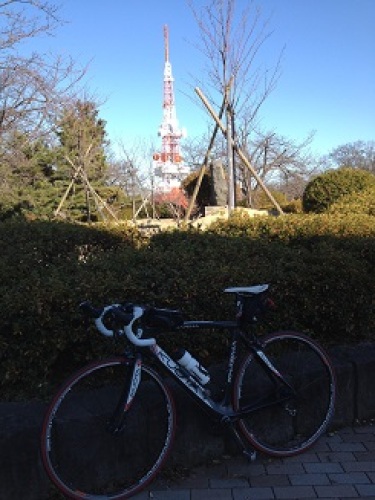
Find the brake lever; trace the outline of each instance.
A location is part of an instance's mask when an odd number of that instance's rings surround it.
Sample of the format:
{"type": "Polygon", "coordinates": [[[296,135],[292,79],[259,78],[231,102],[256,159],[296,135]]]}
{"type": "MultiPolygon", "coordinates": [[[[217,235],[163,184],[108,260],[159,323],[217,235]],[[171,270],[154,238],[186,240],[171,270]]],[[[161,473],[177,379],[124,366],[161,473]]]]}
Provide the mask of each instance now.
{"type": "Polygon", "coordinates": [[[90,302],[91,301],[85,301],[80,304],[79,303],[79,308],[84,315],[95,319],[100,317],[103,311],[103,309],[94,308],[90,302]]]}

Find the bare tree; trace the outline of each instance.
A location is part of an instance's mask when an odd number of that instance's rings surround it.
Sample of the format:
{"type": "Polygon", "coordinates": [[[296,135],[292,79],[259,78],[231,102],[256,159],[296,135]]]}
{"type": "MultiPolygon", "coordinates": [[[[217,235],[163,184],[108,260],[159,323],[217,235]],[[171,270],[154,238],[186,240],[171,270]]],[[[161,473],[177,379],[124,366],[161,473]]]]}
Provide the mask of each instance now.
{"type": "Polygon", "coordinates": [[[140,139],[139,141],[133,143],[130,147],[123,141],[119,141],[118,146],[118,152],[116,155],[112,154],[112,158],[109,161],[109,169],[107,181],[109,184],[121,186],[125,193],[130,196],[132,193],[137,194],[144,191],[150,190],[152,182],[151,176],[152,172],[151,160],[152,154],[155,150],[155,146],[147,140],[140,139]]]}
{"type": "Polygon", "coordinates": [[[62,22],[58,17],[58,10],[56,6],[47,1],[37,0],[8,0],[0,2],[0,135],[1,144],[13,133],[22,131],[27,137],[34,139],[51,131],[57,111],[65,104],[65,100],[70,97],[77,83],[85,73],[85,69],[78,69],[72,59],[35,52],[27,53],[24,43],[38,37],[50,35],[62,22]]]}
{"type": "MultiPolygon", "coordinates": [[[[322,171],[323,167],[320,159],[310,152],[310,145],[313,138],[313,132],[303,141],[296,142],[273,132],[263,133],[246,133],[246,123],[244,119],[239,125],[237,131],[237,140],[246,156],[259,176],[266,185],[285,194],[288,199],[299,198],[302,194],[307,183],[312,176],[322,171]]],[[[256,208],[256,200],[261,187],[256,179],[245,165],[238,158],[236,173],[237,201],[241,200],[239,192],[246,201],[247,206],[256,208]]],[[[206,135],[186,140],[184,146],[184,156],[187,163],[194,169],[198,169],[207,149],[208,139],[206,135]]],[[[226,148],[224,138],[219,135],[212,149],[210,157],[220,159],[225,163],[226,157],[226,148]]]]}
{"type": "Polygon", "coordinates": [[[238,12],[236,8],[236,0],[210,0],[206,6],[196,6],[194,0],[187,0],[192,11],[200,31],[200,41],[196,46],[203,54],[206,60],[205,77],[199,83],[206,96],[210,98],[213,105],[220,106],[226,89],[231,81],[231,96],[230,103],[232,112],[238,118],[244,114],[254,123],[257,117],[259,110],[264,102],[276,86],[280,73],[282,50],[273,68],[266,68],[257,62],[261,48],[272,33],[268,28],[269,20],[262,21],[261,10],[250,1],[244,10],[238,12]]]}
{"type": "Polygon", "coordinates": [[[132,206],[133,220],[135,220],[140,212],[144,210],[148,217],[149,209],[153,204],[153,174],[150,159],[156,147],[149,141],[145,140],[140,140],[129,147],[122,141],[119,142],[119,152],[116,157],[109,161],[109,169],[107,178],[107,182],[111,185],[117,186],[121,188],[125,195],[131,199],[132,206]]]}
{"type": "MultiPolygon", "coordinates": [[[[290,198],[300,195],[307,180],[318,167],[317,162],[309,150],[313,137],[313,132],[299,143],[272,132],[263,132],[260,127],[260,113],[262,106],[276,87],[280,76],[283,48],[270,69],[262,61],[262,48],[271,36],[272,32],[269,27],[269,19],[263,19],[262,12],[252,0],[248,2],[242,11],[237,10],[237,0],[207,0],[207,4],[203,6],[192,0],[187,0],[192,10],[200,31],[200,39],[197,46],[206,58],[206,71],[200,84],[213,105],[218,108],[230,86],[229,105],[232,120],[231,127],[236,143],[241,149],[252,168],[248,168],[241,159],[241,155],[237,157],[234,182],[240,184],[250,206],[252,206],[253,192],[266,185],[282,186],[290,198]]],[[[214,150],[217,157],[229,164],[229,159],[223,143],[219,143],[214,150]]]]}
{"type": "MultiPolygon", "coordinates": [[[[268,30],[268,21],[262,22],[260,9],[251,2],[239,13],[236,8],[236,0],[210,0],[207,5],[197,8],[192,0],[188,1],[200,29],[201,43],[199,47],[208,61],[206,78],[203,82],[205,97],[201,90],[197,92],[212,116],[215,117],[213,107],[224,106],[226,119],[226,130],[220,125],[221,130],[227,137],[227,152],[225,160],[228,178],[228,208],[230,209],[235,205],[236,177],[234,161],[234,150],[242,162],[250,171],[280,213],[282,210],[248,159],[244,156],[242,148],[238,141],[237,124],[243,117],[255,130],[260,108],[275,87],[279,77],[281,54],[272,71],[257,64],[257,58],[263,45],[271,34],[268,30]]],[[[216,126],[220,123],[215,118],[216,126]]]]}
{"type": "MultiPolygon", "coordinates": [[[[259,176],[268,185],[277,186],[289,198],[301,197],[306,184],[313,174],[320,170],[320,163],[311,152],[309,147],[314,137],[313,133],[309,134],[303,141],[297,142],[272,132],[246,135],[245,129],[240,126],[239,130],[242,147],[259,176]]],[[[252,206],[253,195],[260,189],[257,181],[245,167],[239,161],[238,166],[238,179],[241,183],[243,192],[249,206],[252,206]]]]}
{"type": "Polygon", "coordinates": [[[351,143],[345,144],[337,147],[331,151],[327,158],[324,158],[327,167],[341,167],[343,166],[362,169],[370,172],[375,173],[375,141],[357,141],[351,143]]]}

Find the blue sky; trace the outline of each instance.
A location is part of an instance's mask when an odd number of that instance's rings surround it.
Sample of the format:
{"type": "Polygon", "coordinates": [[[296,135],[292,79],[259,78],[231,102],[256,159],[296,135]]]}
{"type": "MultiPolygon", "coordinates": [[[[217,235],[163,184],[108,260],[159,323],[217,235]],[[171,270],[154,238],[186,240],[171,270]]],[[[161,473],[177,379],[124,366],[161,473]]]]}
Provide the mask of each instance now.
{"type": "MultiPolygon", "coordinates": [[[[311,149],[318,154],[326,154],[337,146],[358,140],[374,140],[375,123],[375,0],[253,0],[262,10],[262,19],[271,17],[269,27],[274,32],[261,49],[264,60],[258,59],[258,63],[272,66],[285,46],[281,68],[282,72],[276,89],[268,99],[261,112],[262,126],[265,130],[271,130],[296,141],[301,141],[312,131],[316,131],[311,149]]],[[[197,25],[185,0],[61,0],[61,17],[69,22],[57,31],[53,39],[44,39],[44,48],[71,55],[82,64],[90,62],[86,79],[88,88],[95,94],[107,100],[100,109],[100,116],[107,121],[107,132],[112,142],[123,141],[125,145],[141,139],[153,140],[159,146],[157,132],[162,116],[162,94],[164,58],[163,25],[169,25],[170,43],[170,55],[175,81],[175,93],[178,118],[181,126],[186,127],[189,137],[200,136],[212,121],[199,104],[193,90],[199,79],[205,63],[195,45],[199,36],[197,25]]],[[[237,0],[237,8],[241,11],[248,1],[237,0]]],[[[194,0],[203,5],[206,0],[194,0]]]]}

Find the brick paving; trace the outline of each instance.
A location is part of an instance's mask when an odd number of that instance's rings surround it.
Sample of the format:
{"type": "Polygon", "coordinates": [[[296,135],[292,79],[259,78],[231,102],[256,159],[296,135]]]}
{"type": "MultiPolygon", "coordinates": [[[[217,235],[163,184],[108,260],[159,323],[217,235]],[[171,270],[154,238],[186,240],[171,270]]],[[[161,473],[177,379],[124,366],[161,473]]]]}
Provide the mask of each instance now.
{"type": "Polygon", "coordinates": [[[253,464],[239,456],[223,458],[205,466],[198,467],[182,474],[180,478],[172,480],[158,479],[151,485],[149,490],[132,497],[138,500],[239,500],[290,499],[351,500],[361,498],[368,500],[375,500],[375,425],[369,424],[360,425],[342,429],[324,436],[306,453],[286,459],[274,459],[259,455],[253,464]]]}

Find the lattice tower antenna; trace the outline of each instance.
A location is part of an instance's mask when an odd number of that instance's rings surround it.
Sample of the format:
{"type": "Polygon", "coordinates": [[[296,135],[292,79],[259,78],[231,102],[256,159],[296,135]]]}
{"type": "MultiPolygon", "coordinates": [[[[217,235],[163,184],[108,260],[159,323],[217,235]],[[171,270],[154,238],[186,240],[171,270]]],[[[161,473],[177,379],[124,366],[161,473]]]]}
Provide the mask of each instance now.
{"type": "Polygon", "coordinates": [[[169,58],[169,37],[168,26],[164,25],[164,57],[165,55],[164,68],[163,97],[163,118],[157,134],[162,138],[162,145],[161,152],[158,152],[153,155],[155,176],[157,177],[156,182],[156,188],[162,191],[168,191],[175,187],[179,187],[182,178],[189,173],[189,168],[184,165],[180,150],[180,139],[186,135],[186,131],[180,128],[177,120],[174,94],[172,68],[169,58]]]}

